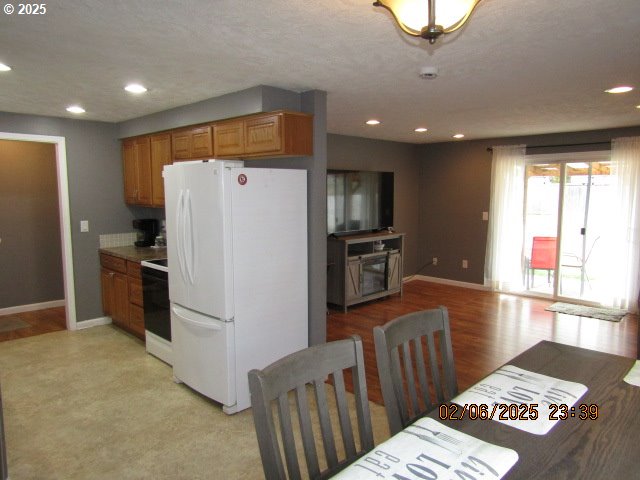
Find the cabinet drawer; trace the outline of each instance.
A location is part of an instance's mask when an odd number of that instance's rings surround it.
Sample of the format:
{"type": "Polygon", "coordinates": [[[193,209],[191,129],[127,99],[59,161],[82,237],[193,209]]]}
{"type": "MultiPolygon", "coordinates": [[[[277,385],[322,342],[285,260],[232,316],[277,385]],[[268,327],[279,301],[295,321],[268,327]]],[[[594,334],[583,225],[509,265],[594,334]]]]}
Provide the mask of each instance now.
{"type": "Polygon", "coordinates": [[[143,307],[143,298],[142,283],[140,279],[129,278],[129,301],[134,304],[139,305],[137,306],[143,307]]]}
{"type": "Polygon", "coordinates": [[[128,275],[136,279],[140,279],[141,277],[141,264],[138,262],[131,261],[127,261],[126,271],[128,275]]]}
{"type": "Polygon", "coordinates": [[[144,315],[143,308],[136,305],[131,305],[129,311],[129,329],[137,336],[143,339],[145,338],[144,315]]]}
{"type": "Polygon", "coordinates": [[[101,266],[107,269],[112,270],[123,273],[127,273],[127,264],[126,260],[121,258],[105,254],[100,254],[100,260],[101,266]]]}

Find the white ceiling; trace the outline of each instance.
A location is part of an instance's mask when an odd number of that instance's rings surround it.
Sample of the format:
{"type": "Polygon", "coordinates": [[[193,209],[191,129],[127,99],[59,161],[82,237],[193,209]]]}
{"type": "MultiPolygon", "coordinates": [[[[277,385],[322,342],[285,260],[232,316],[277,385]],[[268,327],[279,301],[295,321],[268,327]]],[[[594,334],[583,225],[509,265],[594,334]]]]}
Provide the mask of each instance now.
{"type": "Polygon", "coordinates": [[[78,102],[88,111],[81,118],[117,122],[262,84],[298,91],[317,89],[328,91],[328,131],[334,133],[417,143],[449,141],[453,133],[464,132],[469,139],[596,129],[640,125],[640,57],[640,0],[482,0],[464,28],[439,40],[435,45],[405,35],[397,28],[386,10],[373,7],[370,0],[66,0],[46,4],[46,15],[34,16],[0,13],[0,61],[14,67],[12,72],[0,73],[0,111],[68,117],[65,107],[78,102]],[[150,88],[146,95],[131,96],[122,87],[135,80],[150,88]],[[637,90],[623,95],[604,94],[603,89],[620,84],[632,84],[637,90]],[[436,80],[422,80],[417,76],[422,66],[437,66],[440,74],[436,80]],[[384,122],[376,127],[366,127],[363,122],[373,116],[384,122]],[[412,131],[420,125],[430,128],[426,135],[412,131]]]}

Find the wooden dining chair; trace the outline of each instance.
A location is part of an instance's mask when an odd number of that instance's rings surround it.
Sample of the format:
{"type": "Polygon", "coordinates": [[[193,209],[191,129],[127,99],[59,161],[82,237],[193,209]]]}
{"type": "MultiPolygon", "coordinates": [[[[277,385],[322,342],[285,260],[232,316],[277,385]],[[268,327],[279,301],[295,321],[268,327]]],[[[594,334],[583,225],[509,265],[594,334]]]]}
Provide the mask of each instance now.
{"type": "Polygon", "coordinates": [[[397,318],[382,326],[374,327],[375,350],[380,383],[391,435],[398,433],[402,429],[441,404],[457,395],[458,391],[449,325],[448,310],[441,306],[436,309],[415,312],[397,318]],[[436,348],[436,334],[439,340],[436,348]]]}
{"type": "Polygon", "coordinates": [[[280,479],[300,479],[301,475],[292,419],[290,399],[294,397],[305,462],[310,479],[328,478],[344,468],[373,448],[373,433],[367,396],[362,343],[360,337],[354,336],[348,339],[317,345],[286,356],[262,370],[252,370],[248,373],[254,422],[265,476],[267,480],[280,479]],[[343,373],[348,368],[351,372],[355,397],[355,405],[359,442],[356,446],[343,373]],[[312,404],[316,410],[325,458],[318,455],[315,439],[318,435],[314,434],[309,395],[314,397],[312,404]],[[328,405],[326,378],[332,377],[335,393],[337,416],[335,410],[328,405]],[[339,424],[344,454],[337,452],[333,424],[339,424]],[[274,403],[276,404],[280,435],[279,442],[274,415],[274,403]],[[283,463],[280,444],[283,446],[286,470],[283,463]]]}

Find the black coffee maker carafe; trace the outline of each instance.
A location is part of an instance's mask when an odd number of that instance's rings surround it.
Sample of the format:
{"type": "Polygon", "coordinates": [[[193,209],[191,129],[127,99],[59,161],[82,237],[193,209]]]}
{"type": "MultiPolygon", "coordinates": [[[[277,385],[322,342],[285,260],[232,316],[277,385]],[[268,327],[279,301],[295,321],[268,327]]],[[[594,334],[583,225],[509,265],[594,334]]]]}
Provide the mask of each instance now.
{"type": "Polygon", "coordinates": [[[158,233],[158,221],[155,219],[133,219],[133,227],[140,230],[139,239],[135,243],[135,247],[149,247],[155,244],[155,238],[158,233]]]}

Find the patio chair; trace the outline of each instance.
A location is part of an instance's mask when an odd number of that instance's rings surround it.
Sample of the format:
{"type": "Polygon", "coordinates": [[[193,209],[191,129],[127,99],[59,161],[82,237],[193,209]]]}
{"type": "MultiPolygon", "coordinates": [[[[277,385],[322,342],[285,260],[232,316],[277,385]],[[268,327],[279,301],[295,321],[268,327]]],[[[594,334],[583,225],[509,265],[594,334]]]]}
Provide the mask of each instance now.
{"type": "Polygon", "coordinates": [[[527,262],[527,290],[534,287],[535,270],[547,270],[548,282],[551,283],[551,272],[555,270],[556,266],[557,248],[557,241],[556,237],[550,237],[534,236],[532,240],[532,248],[531,255],[527,262]]]}

